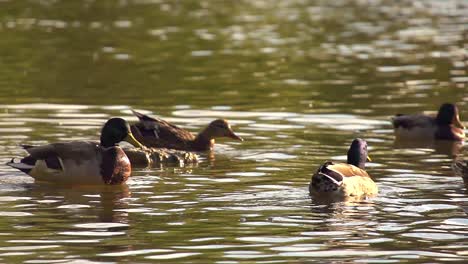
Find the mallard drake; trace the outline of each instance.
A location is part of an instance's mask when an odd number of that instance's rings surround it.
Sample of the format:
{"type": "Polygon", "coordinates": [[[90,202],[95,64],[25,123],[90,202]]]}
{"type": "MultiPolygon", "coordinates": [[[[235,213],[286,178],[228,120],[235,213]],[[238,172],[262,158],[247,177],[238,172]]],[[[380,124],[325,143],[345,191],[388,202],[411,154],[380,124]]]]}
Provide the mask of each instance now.
{"type": "Polygon", "coordinates": [[[6,164],[31,176],[37,181],[49,182],[61,184],[91,185],[98,184],[120,184],[125,182],[131,174],[131,164],[128,158],[122,149],[116,144],[122,141],[126,141],[137,147],[143,147],[133,136],[130,130],[129,124],[123,118],[112,118],[107,121],[101,130],[100,143],[85,141],[76,141],[64,143],[56,143],[40,146],[22,146],[30,155],[23,158],[18,163],[13,159],[6,164]]]}
{"type": "Polygon", "coordinates": [[[135,137],[147,147],[164,148],[191,151],[205,151],[210,150],[214,147],[215,138],[224,137],[228,137],[237,140],[243,141],[243,139],[235,134],[226,120],[222,119],[217,119],[213,121],[203,130],[196,136],[184,129],[158,118],[154,118],[132,110],[133,114],[138,117],[139,122],[131,126],[131,130],[135,137]]]}
{"type": "Polygon", "coordinates": [[[394,117],[392,121],[395,131],[396,139],[412,139],[427,140],[431,139],[459,141],[464,139],[465,135],[464,130],[465,128],[460,121],[458,107],[454,104],[446,103],[441,105],[441,106],[436,117],[421,114],[415,115],[405,115],[399,114],[394,117]]]}
{"type": "Polygon", "coordinates": [[[367,142],[358,138],[353,140],[347,154],[347,163],[335,163],[328,161],[319,167],[312,177],[309,186],[310,195],[319,197],[323,196],[328,197],[365,196],[374,195],[378,193],[378,187],[369,175],[365,170],[365,163],[370,159],[367,154],[367,142]]]}

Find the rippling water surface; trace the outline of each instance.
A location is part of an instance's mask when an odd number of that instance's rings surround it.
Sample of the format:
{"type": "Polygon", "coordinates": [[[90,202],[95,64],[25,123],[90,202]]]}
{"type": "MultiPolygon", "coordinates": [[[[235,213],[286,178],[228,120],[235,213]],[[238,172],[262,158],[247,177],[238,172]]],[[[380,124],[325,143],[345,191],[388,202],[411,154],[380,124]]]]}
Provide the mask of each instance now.
{"type": "Polygon", "coordinates": [[[203,155],[200,164],[181,168],[168,166],[134,169],[131,179],[126,186],[69,188],[38,183],[21,173],[1,164],[0,173],[0,262],[11,263],[151,262],[178,263],[302,263],[308,261],[343,263],[468,262],[468,192],[462,178],[455,175],[450,168],[454,155],[463,154],[464,146],[455,144],[403,145],[394,142],[389,119],[395,113],[433,111],[444,101],[459,104],[462,119],[468,120],[467,34],[468,6],[467,1],[272,1],[177,1],[155,0],[97,1],[0,1],[0,160],[2,164],[25,153],[18,144],[39,144],[81,139],[96,139],[102,124],[111,116],[122,116],[133,122],[132,108],[163,117],[193,131],[198,131],[211,120],[220,117],[227,118],[246,142],[218,141],[213,158],[203,155]],[[350,142],[355,136],[368,140],[373,161],[367,168],[381,190],[376,198],[335,202],[318,202],[310,199],[307,188],[312,172],[327,159],[343,161],[350,142]]]}

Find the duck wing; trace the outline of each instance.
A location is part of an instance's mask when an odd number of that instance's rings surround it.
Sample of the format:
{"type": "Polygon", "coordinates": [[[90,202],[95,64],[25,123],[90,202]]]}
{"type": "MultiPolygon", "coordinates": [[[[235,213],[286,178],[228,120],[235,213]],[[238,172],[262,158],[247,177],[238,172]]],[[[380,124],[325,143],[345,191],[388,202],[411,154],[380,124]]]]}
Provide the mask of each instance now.
{"type": "Polygon", "coordinates": [[[139,141],[150,147],[169,148],[185,148],[188,144],[188,142],[192,141],[196,138],[193,134],[186,130],[168,122],[161,119],[148,116],[132,110],[135,115],[139,118],[139,123],[135,124],[131,126],[132,132],[139,141]]]}
{"type": "Polygon", "coordinates": [[[40,146],[23,146],[24,149],[29,153],[31,157],[38,159],[46,159],[52,157],[59,157],[65,160],[75,160],[75,161],[92,158],[95,158],[98,151],[99,147],[96,142],[80,141],[72,141],[74,142],[60,143],[54,143],[46,145],[40,146]]]}
{"type": "Polygon", "coordinates": [[[44,160],[48,168],[52,169],[61,170],[70,162],[77,164],[83,163],[83,161],[95,159],[97,162],[100,157],[98,157],[99,153],[99,147],[95,142],[79,141],[73,141],[75,142],[60,143],[56,143],[40,146],[23,146],[30,155],[25,158],[30,163],[34,162],[32,165],[38,160],[44,160]]]}
{"type": "Polygon", "coordinates": [[[370,178],[369,174],[364,170],[351,164],[341,163],[333,164],[333,163],[325,167],[329,170],[336,172],[340,174],[344,177],[348,177],[357,176],[366,177],[370,178]]]}
{"type": "Polygon", "coordinates": [[[101,161],[102,158],[100,148],[95,142],[75,141],[74,142],[62,143],[56,143],[40,146],[23,145],[23,148],[30,154],[26,157],[22,158],[20,162],[14,162],[14,160],[6,164],[29,174],[33,171],[43,173],[46,178],[52,173],[59,178],[66,178],[68,174],[65,172],[68,171],[73,173],[75,168],[84,166],[87,170],[86,173],[98,171],[98,165],[101,161]]]}

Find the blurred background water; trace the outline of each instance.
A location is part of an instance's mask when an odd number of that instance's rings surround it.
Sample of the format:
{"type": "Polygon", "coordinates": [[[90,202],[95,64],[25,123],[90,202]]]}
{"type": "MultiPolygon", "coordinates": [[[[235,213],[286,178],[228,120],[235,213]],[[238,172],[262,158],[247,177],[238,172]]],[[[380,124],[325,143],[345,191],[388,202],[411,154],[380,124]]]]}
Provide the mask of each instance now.
{"type": "Polygon", "coordinates": [[[362,0],[344,1],[266,0],[232,1],[104,0],[61,1],[57,0],[17,1],[2,0],[0,4],[0,164],[25,154],[18,144],[40,144],[80,139],[96,139],[102,124],[111,116],[120,116],[135,122],[131,108],[162,117],[195,132],[214,118],[227,118],[245,142],[222,140],[217,144],[213,158],[202,157],[201,163],[183,168],[171,167],[136,169],[127,185],[118,187],[68,188],[33,183],[32,179],[17,171],[0,165],[0,261],[7,263],[82,263],[136,262],[195,263],[265,263],[318,261],[339,263],[466,262],[468,258],[468,191],[461,177],[454,175],[450,168],[454,155],[463,155],[463,146],[448,144],[424,146],[401,146],[395,143],[389,119],[396,113],[434,112],[442,102],[457,102],[463,119],[468,120],[467,71],[468,3],[464,1],[406,1],[362,0]],[[321,204],[309,198],[307,187],[312,172],[326,160],[344,160],[348,146],[355,136],[368,140],[372,160],[367,169],[380,187],[380,196],[370,199],[321,204]]]}

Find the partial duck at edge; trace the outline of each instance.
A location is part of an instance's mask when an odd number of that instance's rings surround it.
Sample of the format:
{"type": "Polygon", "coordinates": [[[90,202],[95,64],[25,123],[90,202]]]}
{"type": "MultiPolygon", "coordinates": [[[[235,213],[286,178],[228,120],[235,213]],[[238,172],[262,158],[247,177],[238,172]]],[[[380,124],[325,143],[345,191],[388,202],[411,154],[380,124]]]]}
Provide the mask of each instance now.
{"type": "Polygon", "coordinates": [[[436,117],[425,115],[424,114],[408,115],[399,114],[392,118],[392,122],[397,140],[431,140],[435,139],[440,140],[445,140],[460,141],[465,138],[464,127],[459,118],[459,111],[456,105],[451,103],[445,103],[440,106],[436,117]]]}

